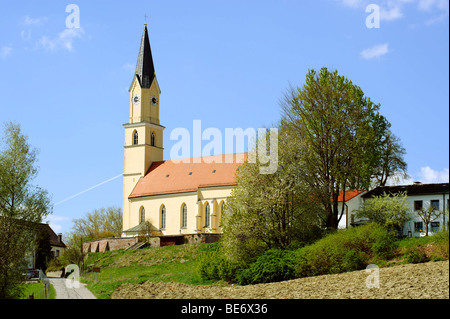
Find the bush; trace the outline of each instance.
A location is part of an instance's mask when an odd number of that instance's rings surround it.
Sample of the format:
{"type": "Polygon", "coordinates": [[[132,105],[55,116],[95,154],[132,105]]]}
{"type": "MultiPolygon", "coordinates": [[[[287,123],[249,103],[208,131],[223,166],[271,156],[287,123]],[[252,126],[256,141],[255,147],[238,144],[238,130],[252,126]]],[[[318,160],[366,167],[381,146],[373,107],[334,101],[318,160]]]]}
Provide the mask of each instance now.
{"type": "Polygon", "coordinates": [[[449,232],[450,231],[446,230],[438,233],[433,236],[433,240],[435,244],[437,247],[436,251],[433,256],[434,260],[448,260],[449,258],[449,232]]]}
{"type": "Polygon", "coordinates": [[[203,253],[199,256],[197,266],[197,272],[203,280],[223,280],[231,282],[236,282],[236,274],[238,269],[238,265],[232,263],[225,257],[223,253],[223,249],[218,246],[220,245],[212,245],[207,247],[203,253]]]}
{"type": "Polygon", "coordinates": [[[384,260],[393,256],[397,245],[394,233],[379,225],[373,223],[353,228],[334,232],[310,245],[294,250],[285,250],[271,249],[264,252],[250,264],[230,262],[226,257],[224,247],[218,244],[206,246],[198,261],[197,270],[202,279],[213,280],[224,280],[230,282],[236,282],[242,285],[281,281],[301,277],[340,273],[344,272],[364,269],[367,265],[372,263],[376,260],[384,260]]]}
{"type": "Polygon", "coordinates": [[[242,285],[274,282],[287,280],[295,278],[295,266],[296,260],[293,252],[284,250],[270,249],[262,254],[258,259],[247,268],[240,271],[237,276],[237,282],[242,285]]]}
{"type": "Polygon", "coordinates": [[[353,250],[349,250],[344,256],[342,263],[342,268],[346,270],[351,270],[362,269],[366,267],[367,265],[367,256],[364,252],[360,252],[353,250]]]}
{"type": "Polygon", "coordinates": [[[422,246],[416,246],[418,247],[409,249],[405,256],[408,263],[414,263],[412,264],[422,263],[430,261],[430,259],[425,252],[422,246]]]}
{"type": "Polygon", "coordinates": [[[381,226],[374,224],[369,224],[358,227],[342,230],[323,238],[312,245],[302,248],[297,251],[297,261],[296,272],[297,276],[302,277],[338,273],[363,269],[375,259],[384,259],[393,256],[396,245],[396,240],[394,234],[381,226]]]}

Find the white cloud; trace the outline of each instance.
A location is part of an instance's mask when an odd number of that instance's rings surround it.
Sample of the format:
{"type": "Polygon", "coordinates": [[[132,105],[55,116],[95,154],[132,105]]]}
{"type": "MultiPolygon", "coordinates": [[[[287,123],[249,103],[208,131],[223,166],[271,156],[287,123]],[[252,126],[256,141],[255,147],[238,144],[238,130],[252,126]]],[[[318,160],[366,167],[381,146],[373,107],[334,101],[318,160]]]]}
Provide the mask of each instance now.
{"type": "Polygon", "coordinates": [[[418,180],[422,182],[423,183],[434,183],[449,182],[449,168],[446,168],[441,171],[438,171],[433,169],[428,166],[424,166],[426,167],[421,167],[421,171],[416,175],[420,178],[418,180]]]}
{"type": "Polygon", "coordinates": [[[448,13],[444,13],[442,14],[437,16],[426,21],[425,24],[425,25],[429,26],[440,22],[444,20],[448,17],[448,13]]]}
{"type": "Polygon", "coordinates": [[[77,38],[81,38],[85,31],[81,28],[73,28],[71,29],[65,29],[61,32],[55,37],[51,38],[47,36],[42,36],[38,43],[44,48],[51,51],[60,48],[62,48],[72,52],[73,46],[73,41],[77,38]]]}
{"type": "Polygon", "coordinates": [[[405,176],[403,173],[396,173],[389,177],[388,178],[386,185],[389,186],[402,185],[406,185],[413,184],[414,180],[410,175],[405,176]]]}
{"type": "Polygon", "coordinates": [[[428,166],[424,166],[426,167],[421,167],[420,172],[419,172],[413,176],[408,176],[406,177],[401,174],[395,174],[391,177],[388,178],[387,186],[400,185],[409,185],[415,182],[420,182],[424,184],[437,183],[449,183],[449,168],[446,168],[441,171],[435,170],[428,166]]]}
{"type": "Polygon", "coordinates": [[[363,10],[370,4],[375,4],[379,6],[380,10],[380,20],[391,21],[405,17],[404,12],[407,6],[415,7],[419,11],[434,15],[434,17],[428,19],[424,24],[428,25],[445,20],[449,15],[449,0],[336,0],[344,6],[354,9],[363,10]]]}
{"type": "Polygon", "coordinates": [[[354,8],[359,8],[365,6],[365,3],[368,1],[360,0],[342,0],[342,4],[349,7],[354,8]]]}
{"type": "Polygon", "coordinates": [[[448,18],[449,14],[449,0],[419,0],[418,10],[425,12],[432,13],[434,16],[426,21],[425,25],[429,26],[443,21],[448,18]]]}
{"type": "Polygon", "coordinates": [[[31,39],[31,30],[29,29],[27,30],[22,30],[20,35],[23,40],[28,41],[31,39]]]}
{"type": "Polygon", "coordinates": [[[64,226],[60,224],[62,223],[70,221],[71,220],[67,217],[54,215],[49,215],[48,218],[48,223],[55,233],[60,233],[64,226]]]}
{"type": "Polygon", "coordinates": [[[364,9],[370,4],[375,4],[379,6],[380,10],[380,19],[388,21],[395,20],[403,17],[403,11],[402,13],[403,4],[412,0],[387,0],[382,1],[364,0],[339,0],[344,6],[355,9],[364,9]]]}
{"type": "Polygon", "coordinates": [[[431,9],[432,4],[436,1],[434,0],[419,0],[418,3],[418,9],[421,11],[430,11],[431,9]]]}
{"type": "MultiPolygon", "coordinates": [[[[131,63],[125,63],[122,67],[123,70],[128,71],[134,71],[135,69],[135,65],[134,65],[131,63]]],[[[127,89],[128,91],[128,88],[127,89]]]]}
{"type": "Polygon", "coordinates": [[[421,11],[429,12],[435,9],[435,8],[442,11],[448,11],[449,5],[449,1],[447,0],[419,0],[418,3],[418,9],[421,11]]]}
{"type": "Polygon", "coordinates": [[[398,19],[403,17],[403,15],[402,10],[400,6],[392,6],[391,8],[387,9],[386,9],[382,7],[380,9],[380,19],[383,20],[389,21],[398,19]]]}
{"type": "Polygon", "coordinates": [[[388,43],[386,43],[382,44],[376,45],[370,48],[368,48],[364,50],[360,53],[363,58],[369,60],[369,59],[378,58],[388,53],[389,51],[388,47],[388,43]]]}
{"type": "Polygon", "coordinates": [[[8,46],[3,46],[0,50],[0,56],[3,60],[4,59],[10,55],[12,51],[12,47],[8,46]]]}
{"type": "Polygon", "coordinates": [[[32,18],[28,16],[26,16],[23,22],[24,25],[27,26],[40,25],[42,22],[47,21],[47,17],[37,18],[32,18]]]}

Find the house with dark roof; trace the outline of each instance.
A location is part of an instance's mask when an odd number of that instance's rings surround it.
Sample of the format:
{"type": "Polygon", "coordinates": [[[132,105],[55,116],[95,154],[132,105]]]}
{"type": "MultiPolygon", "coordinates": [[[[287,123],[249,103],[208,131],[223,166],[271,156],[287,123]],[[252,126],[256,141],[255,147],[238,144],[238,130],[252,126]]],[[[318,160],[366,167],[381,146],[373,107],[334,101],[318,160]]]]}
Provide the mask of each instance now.
{"type": "MultiPolygon", "coordinates": [[[[44,235],[44,238],[49,241],[49,244],[51,248],[51,254],[53,258],[57,258],[63,254],[67,246],[65,244],[62,240],[62,234],[56,234],[50,226],[49,224],[45,223],[39,223],[34,225],[32,229],[33,229],[36,234],[44,235]]],[[[35,268],[36,264],[36,251],[37,247],[34,247],[33,251],[29,252],[27,255],[27,260],[28,268],[35,268]]]]}
{"type": "Polygon", "coordinates": [[[62,239],[62,234],[60,233],[56,234],[50,226],[49,224],[44,223],[40,223],[38,227],[43,231],[45,231],[48,235],[50,243],[52,255],[56,258],[62,255],[64,252],[67,246],[65,244],[62,239]]]}
{"type": "MultiPolygon", "coordinates": [[[[426,228],[421,218],[415,212],[423,208],[425,209],[432,205],[437,210],[445,212],[449,207],[449,183],[439,183],[423,184],[417,181],[416,183],[408,185],[385,186],[376,188],[363,194],[361,199],[368,200],[375,196],[379,196],[385,194],[397,194],[405,192],[407,195],[407,200],[409,205],[412,218],[404,224],[402,231],[402,236],[417,237],[423,235],[425,228],[426,228]]],[[[441,214],[441,216],[435,220],[433,220],[429,226],[429,230],[432,232],[436,232],[442,229],[444,225],[448,227],[449,220],[447,214],[441,214]]],[[[350,225],[356,226],[365,222],[364,220],[356,219],[353,214],[350,218],[350,225]]]]}

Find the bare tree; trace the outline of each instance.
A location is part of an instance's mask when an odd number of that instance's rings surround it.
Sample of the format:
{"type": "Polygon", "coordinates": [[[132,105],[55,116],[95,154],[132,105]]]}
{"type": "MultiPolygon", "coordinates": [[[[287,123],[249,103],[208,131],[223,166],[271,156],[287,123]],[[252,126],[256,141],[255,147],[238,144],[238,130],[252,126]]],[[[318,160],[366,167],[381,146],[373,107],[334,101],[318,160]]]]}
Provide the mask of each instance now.
{"type": "Polygon", "coordinates": [[[105,208],[96,209],[92,212],[88,212],[84,218],[74,219],[72,229],[74,235],[80,236],[88,240],[94,240],[96,239],[115,236],[120,237],[122,233],[122,212],[120,208],[116,207],[109,207],[105,208]]]}
{"type": "Polygon", "coordinates": [[[409,177],[407,173],[407,164],[403,157],[406,153],[405,148],[401,144],[400,139],[392,133],[391,129],[388,129],[382,142],[380,148],[381,152],[376,171],[375,172],[374,177],[376,180],[376,186],[385,186],[387,182],[388,178],[396,176],[399,179],[405,179],[409,177]]]}
{"type": "Polygon", "coordinates": [[[422,220],[424,222],[426,230],[426,236],[428,236],[429,223],[430,223],[434,220],[440,217],[443,213],[442,211],[437,210],[435,206],[430,204],[428,208],[427,209],[421,208],[421,209],[416,211],[416,212],[422,220]]]}
{"type": "Polygon", "coordinates": [[[150,238],[155,235],[159,233],[158,229],[149,221],[148,220],[140,223],[142,224],[138,225],[140,226],[139,237],[140,241],[142,241],[148,243],[150,242],[150,238]]]}

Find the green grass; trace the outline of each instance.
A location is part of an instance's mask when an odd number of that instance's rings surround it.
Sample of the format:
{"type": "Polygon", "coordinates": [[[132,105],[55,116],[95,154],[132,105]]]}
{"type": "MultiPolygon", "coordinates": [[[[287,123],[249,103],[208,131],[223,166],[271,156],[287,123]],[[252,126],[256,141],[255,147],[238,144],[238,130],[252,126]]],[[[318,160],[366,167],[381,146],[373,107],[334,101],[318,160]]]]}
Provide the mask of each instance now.
{"type": "Polygon", "coordinates": [[[439,232],[432,236],[410,238],[406,238],[398,241],[397,257],[405,263],[411,262],[415,260],[414,262],[423,262],[431,260],[433,261],[448,260],[449,256],[449,240],[448,231],[444,232],[439,232]]]}
{"type": "Polygon", "coordinates": [[[159,247],[152,247],[131,251],[120,250],[111,252],[99,253],[90,254],[85,263],[88,268],[97,267],[101,268],[100,273],[88,272],[83,274],[81,279],[94,294],[97,298],[104,299],[109,299],[113,291],[121,285],[125,283],[138,284],[148,281],[155,282],[177,282],[195,285],[210,284],[214,282],[201,279],[196,273],[197,257],[205,248],[207,244],[188,244],[186,245],[159,247]]]}
{"type": "MultiPolygon", "coordinates": [[[[114,290],[124,283],[134,284],[140,284],[147,281],[156,282],[176,282],[194,285],[216,284],[220,286],[223,282],[213,279],[203,279],[198,271],[199,257],[202,253],[210,251],[215,245],[196,243],[176,246],[152,247],[131,251],[120,250],[102,253],[90,253],[84,264],[88,270],[98,266],[102,269],[100,273],[88,271],[81,275],[81,279],[98,299],[109,299],[114,290]]],[[[416,238],[407,238],[396,241],[395,255],[384,260],[380,256],[376,262],[379,267],[384,267],[407,262],[414,257],[421,257],[425,252],[429,255],[426,260],[448,260],[448,234],[416,238]]],[[[331,246],[336,246],[336,241],[329,241],[331,246]]],[[[424,258],[419,258],[420,262],[424,258]]]]}
{"type": "MultiPolygon", "coordinates": [[[[44,296],[43,292],[44,288],[44,284],[39,282],[35,282],[37,283],[30,283],[21,285],[23,289],[22,296],[21,300],[22,299],[28,299],[29,296],[33,294],[34,295],[39,298],[43,298],[44,296]]],[[[50,294],[49,299],[55,299],[56,297],[56,292],[53,286],[50,283],[50,294]]]]}
{"type": "Polygon", "coordinates": [[[398,241],[398,248],[401,249],[406,249],[415,247],[419,245],[426,245],[435,241],[435,238],[432,236],[427,236],[425,237],[417,237],[405,238],[398,241]]]}

